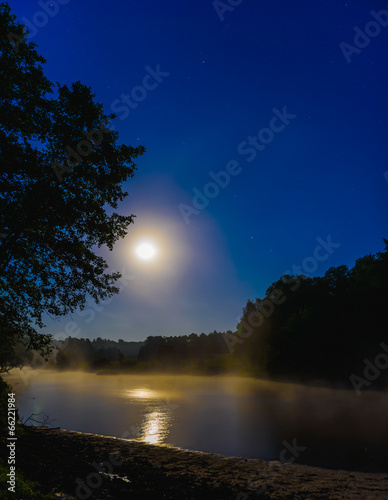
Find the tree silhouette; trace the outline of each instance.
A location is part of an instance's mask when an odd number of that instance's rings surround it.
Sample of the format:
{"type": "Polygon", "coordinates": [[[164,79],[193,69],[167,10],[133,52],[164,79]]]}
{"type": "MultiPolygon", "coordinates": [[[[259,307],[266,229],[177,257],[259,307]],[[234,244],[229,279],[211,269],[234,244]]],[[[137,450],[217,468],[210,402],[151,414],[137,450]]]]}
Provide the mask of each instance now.
{"type": "MultiPolygon", "coordinates": [[[[7,3],[0,3],[0,10],[0,166],[0,234],[0,339],[4,348],[0,352],[8,352],[18,339],[23,339],[29,347],[47,355],[50,350],[50,335],[39,333],[36,329],[44,327],[44,315],[59,316],[84,307],[86,296],[90,296],[97,302],[119,291],[114,285],[120,273],[106,273],[107,265],[104,259],[96,255],[94,249],[105,245],[111,250],[118,239],[124,237],[135,215],[121,215],[115,211],[128,192],[123,191],[122,183],[134,175],[135,165],[132,160],[144,152],[145,148],[117,144],[118,134],[107,128],[107,124],[115,115],[104,115],[101,104],[96,103],[90,88],[78,82],[71,85],[54,85],[44,76],[42,66],[45,61],[35,50],[35,44],[26,40],[23,26],[17,22],[7,3]]],[[[6,362],[2,359],[0,367],[7,369],[6,362]]]]}
{"type": "MultiPolygon", "coordinates": [[[[267,289],[264,299],[248,300],[237,328],[237,335],[241,335],[234,347],[235,356],[261,374],[265,374],[271,377],[294,377],[300,380],[318,379],[350,386],[349,377],[352,373],[362,373],[364,358],[374,359],[381,342],[388,342],[386,323],[386,311],[388,295],[388,240],[384,239],[385,249],[375,255],[367,255],[357,260],[353,268],[349,270],[345,265],[329,268],[323,277],[309,278],[305,276],[293,276],[285,275],[267,289]],[[265,306],[270,300],[275,301],[271,307],[265,306]],[[285,299],[278,300],[282,295],[285,299]]],[[[388,375],[380,377],[378,383],[382,386],[388,382],[388,375]]]]}

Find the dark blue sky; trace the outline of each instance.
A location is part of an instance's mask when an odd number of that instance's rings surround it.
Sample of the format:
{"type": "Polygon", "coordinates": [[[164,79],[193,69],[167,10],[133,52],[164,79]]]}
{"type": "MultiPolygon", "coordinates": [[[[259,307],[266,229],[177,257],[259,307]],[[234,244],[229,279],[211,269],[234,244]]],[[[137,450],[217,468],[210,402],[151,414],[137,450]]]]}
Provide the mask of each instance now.
{"type": "Polygon", "coordinates": [[[112,267],[130,275],[119,296],[90,314],[74,314],[47,326],[55,333],[66,331],[74,336],[137,340],[156,334],[170,335],[233,330],[248,298],[262,297],[270,284],[297,265],[304,274],[321,275],[331,266],[353,265],[356,258],[383,249],[382,237],[387,237],[388,190],[387,103],[387,70],[388,12],[372,15],[388,8],[386,2],[372,1],[287,2],[278,0],[251,0],[216,2],[209,0],[132,1],[74,0],[47,3],[54,15],[41,14],[45,2],[18,0],[9,2],[19,20],[28,24],[39,51],[47,60],[46,77],[67,84],[77,80],[92,87],[107,114],[115,109],[118,117],[111,123],[120,134],[120,142],[147,147],[146,155],[138,159],[136,177],[128,182],[129,195],[121,211],[138,215],[125,240],[112,252],[104,253],[112,267]],[[152,239],[160,252],[153,263],[139,262],[132,252],[139,238],[152,239]],[[234,168],[227,186],[215,188],[213,174],[234,168]],[[211,195],[205,208],[192,204],[195,193],[211,195]],[[330,234],[335,245],[327,252],[317,250],[319,237],[326,243],[330,234]]]}

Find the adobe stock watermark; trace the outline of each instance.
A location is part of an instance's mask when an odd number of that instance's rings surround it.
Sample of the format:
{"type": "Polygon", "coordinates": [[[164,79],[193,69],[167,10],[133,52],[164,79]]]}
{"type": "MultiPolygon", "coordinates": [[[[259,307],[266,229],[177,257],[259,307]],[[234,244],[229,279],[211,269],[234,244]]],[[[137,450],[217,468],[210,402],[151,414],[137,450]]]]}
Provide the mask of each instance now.
{"type": "Polygon", "coordinates": [[[98,129],[94,129],[90,131],[84,130],[82,132],[86,139],[79,141],[76,147],[76,151],[68,145],[65,149],[67,152],[66,163],[62,164],[55,160],[50,163],[56,175],[59,183],[63,182],[63,174],[73,171],[73,167],[82,163],[83,159],[91,154],[95,147],[100,145],[104,138],[104,133],[108,134],[112,132],[112,129],[107,128],[108,120],[106,119],[100,122],[98,129]]]}
{"type": "MultiPolygon", "coordinates": [[[[300,455],[300,453],[306,450],[307,446],[298,446],[296,439],[294,437],[292,445],[285,440],[282,443],[284,447],[279,455],[279,461],[271,461],[266,464],[266,470],[264,471],[258,469],[257,473],[253,473],[248,479],[248,485],[249,489],[255,489],[254,495],[260,496],[266,490],[268,485],[279,479],[279,475],[283,472],[285,466],[292,464],[300,455]]],[[[248,494],[244,493],[237,494],[236,500],[248,500],[249,498],[248,494]]]]}
{"type": "MultiPolygon", "coordinates": [[[[250,313],[247,322],[244,318],[240,323],[244,330],[231,333],[226,333],[223,338],[228,348],[229,352],[233,352],[236,343],[242,344],[245,340],[251,336],[255,328],[261,327],[264,322],[264,318],[268,318],[273,314],[275,307],[281,305],[288,299],[281,289],[274,289],[269,297],[261,301],[259,311],[255,310],[250,313]]],[[[295,284],[289,289],[293,292],[297,290],[301,283],[297,276],[290,276],[292,273],[301,275],[302,271],[306,274],[311,274],[317,270],[320,262],[324,262],[334,253],[334,249],[339,248],[342,244],[333,242],[328,234],[326,241],[319,237],[315,240],[319,243],[315,248],[312,256],[307,257],[303,260],[301,265],[293,265],[290,270],[284,271],[282,278],[284,284],[295,284]],[[284,276],[288,276],[287,280],[284,276]]]]}
{"type": "Polygon", "coordinates": [[[386,370],[388,367],[388,346],[382,342],[379,344],[381,348],[384,352],[377,354],[375,358],[373,363],[369,360],[365,358],[363,361],[365,365],[363,374],[364,378],[361,377],[355,374],[351,374],[349,379],[358,396],[362,393],[360,389],[364,386],[367,387],[381,375],[381,370],[386,370]]]}
{"type": "MultiPolygon", "coordinates": [[[[115,126],[106,119],[100,122],[98,129],[94,129],[90,131],[84,130],[82,132],[86,139],[79,141],[75,149],[68,145],[65,149],[67,153],[64,165],[55,160],[50,163],[56,175],[59,183],[63,181],[64,174],[73,170],[74,166],[81,164],[83,159],[91,154],[95,148],[101,144],[104,138],[104,134],[108,134],[115,130],[115,126]]],[[[166,76],[171,74],[160,70],[160,65],[159,63],[154,71],[150,66],[146,67],[147,73],[144,77],[141,86],[134,86],[130,94],[121,94],[121,100],[114,100],[110,108],[114,113],[125,112],[118,118],[122,120],[128,116],[130,109],[135,109],[139,103],[147,97],[148,91],[156,89],[166,76]],[[117,106],[121,103],[125,103],[126,106],[117,106]],[[150,82],[153,77],[154,81],[150,82]]]]}
{"type": "Polygon", "coordinates": [[[225,18],[225,14],[228,12],[233,12],[237,6],[238,6],[244,1],[242,0],[224,0],[226,1],[218,0],[213,0],[212,4],[221,22],[223,22],[225,18]]]}
{"type": "MultiPolygon", "coordinates": [[[[80,317],[87,316],[85,323],[90,324],[96,317],[96,313],[102,312],[105,307],[110,304],[114,297],[114,295],[102,301],[98,304],[89,298],[86,302],[89,307],[77,312],[80,317]]],[[[83,331],[79,321],[70,320],[65,324],[64,331],[52,335],[52,340],[63,341],[67,337],[79,337],[83,331]]],[[[26,371],[21,367],[18,372],[17,372],[25,385],[29,385],[31,382],[31,378],[37,376],[38,372],[32,368],[26,371]]],[[[118,281],[119,287],[119,293],[133,280],[135,279],[135,276],[131,274],[126,274],[126,270],[124,267],[121,273],[121,277],[118,281]]]]}
{"type": "MultiPolygon", "coordinates": [[[[114,295],[102,301],[98,304],[89,298],[86,302],[89,307],[82,310],[78,311],[78,316],[82,317],[87,316],[87,319],[84,319],[85,323],[90,324],[96,317],[96,312],[101,313],[106,306],[110,304],[116,295],[114,295]]],[[[66,323],[64,330],[64,332],[59,332],[52,337],[56,340],[64,340],[67,336],[77,337],[81,334],[82,330],[79,323],[71,320],[66,323]]],[[[133,274],[126,274],[126,270],[124,267],[121,273],[121,276],[118,281],[119,287],[119,293],[132,281],[136,278],[133,274]]]]}
{"type": "MultiPolygon", "coordinates": [[[[226,163],[225,169],[216,173],[212,171],[209,172],[209,177],[213,180],[205,184],[201,190],[195,187],[192,190],[194,194],[191,205],[180,203],[178,208],[186,224],[190,224],[190,216],[197,215],[209,205],[211,199],[215,198],[219,195],[221,190],[226,188],[230,184],[231,178],[237,176],[244,170],[237,160],[231,160],[226,163]]],[[[270,120],[268,126],[260,129],[257,134],[253,136],[249,136],[237,146],[237,151],[240,156],[246,156],[245,160],[249,163],[255,159],[258,153],[264,150],[274,139],[276,134],[284,130],[286,126],[290,124],[291,120],[295,119],[297,115],[288,113],[287,106],[284,106],[282,112],[275,108],[272,109],[273,116],[270,120]]]]}
{"type": "MultiPolygon", "coordinates": [[[[116,114],[119,119],[122,120],[126,119],[129,115],[131,110],[133,110],[137,108],[140,102],[144,101],[147,97],[149,92],[155,90],[170,74],[169,72],[161,71],[160,64],[157,64],[154,70],[149,66],[145,66],[146,74],[143,78],[141,85],[134,86],[128,94],[121,94],[120,98],[113,101],[111,105],[111,111],[116,114]]],[[[114,130],[114,126],[111,126],[111,130],[114,130]]]]}
{"type": "Polygon", "coordinates": [[[40,29],[46,26],[50,19],[54,18],[58,13],[61,5],[67,5],[71,0],[39,0],[37,3],[42,10],[37,10],[32,17],[32,22],[25,16],[20,19],[28,30],[23,37],[14,33],[8,33],[7,37],[10,42],[12,42],[15,52],[18,52],[20,43],[24,43],[26,39],[30,39],[36,36],[40,29]]]}
{"type": "Polygon", "coordinates": [[[360,54],[362,50],[370,44],[371,39],[377,37],[380,33],[382,28],[388,27],[388,10],[381,10],[377,12],[371,9],[370,14],[373,19],[366,23],[362,31],[358,26],[353,27],[355,34],[352,45],[346,42],[341,42],[339,46],[348,64],[351,62],[351,56],[354,54],[360,54]]]}
{"type": "MultiPolygon", "coordinates": [[[[119,452],[112,452],[109,456],[107,461],[99,462],[94,461],[91,465],[97,471],[89,473],[85,480],[81,480],[79,477],[74,480],[77,483],[76,492],[76,498],[80,500],[86,500],[92,495],[93,491],[97,489],[102,485],[103,477],[113,478],[114,467],[118,467],[124,463],[125,459],[121,456],[119,452]]],[[[132,425],[131,427],[131,431],[125,431],[119,439],[137,439],[140,435],[140,428],[132,425]]],[[[139,444],[134,440],[132,447],[127,450],[127,453],[133,453],[139,444]]]]}
{"type": "MultiPolygon", "coordinates": [[[[76,492],[76,498],[80,500],[86,500],[92,495],[93,491],[97,489],[102,485],[103,477],[108,477],[111,479],[118,477],[126,482],[125,478],[113,474],[114,468],[123,464],[125,460],[118,451],[109,455],[109,460],[102,462],[97,462],[95,461],[91,464],[95,471],[88,474],[85,480],[81,480],[78,476],[75,481],[77,483],[76,492]]],[[[141,438],[142,439],[140,427],[131,425],[130,431],[125,431],[120,437],[120,439],[131,440],[131,447],[126,450],[126,452],[131,454],[139,447],[141,438]]],[[[166,402],[160,400],[156,400],[156,404],[166,413],[173,413],[171,412],[180,406],[178,405],[173,405],[166,398],[166,402]]]]}

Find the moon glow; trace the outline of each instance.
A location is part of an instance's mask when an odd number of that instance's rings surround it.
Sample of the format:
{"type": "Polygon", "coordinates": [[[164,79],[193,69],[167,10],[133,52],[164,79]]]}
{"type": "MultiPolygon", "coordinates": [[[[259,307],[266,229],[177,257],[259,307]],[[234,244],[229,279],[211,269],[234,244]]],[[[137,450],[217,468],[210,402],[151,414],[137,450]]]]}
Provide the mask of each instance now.
{"type": "Polygon", "coordinates": [[[150,243],[145,242],[140,244],[136,247],[136,254],[140,259],[145,260],[149,260],[153,259],[156,255],[157,251],[155,247],[155,246],[150,243]]]}

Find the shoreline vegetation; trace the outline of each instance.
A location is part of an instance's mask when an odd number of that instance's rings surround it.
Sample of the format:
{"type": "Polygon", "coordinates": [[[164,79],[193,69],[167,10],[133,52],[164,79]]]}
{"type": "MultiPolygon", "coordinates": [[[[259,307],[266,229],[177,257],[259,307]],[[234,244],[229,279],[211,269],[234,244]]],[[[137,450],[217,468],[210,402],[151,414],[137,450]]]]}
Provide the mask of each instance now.
{"type": "Polygon", "coordinates": [[[293,464],[283,464],[278,461],[267,462],[259,459],[245,459],[241,457],[225,457],[218,454],[189,451],[169,446],[154,445],[121,439],[58,429],[51,429],[39,427],[24,427],[18,443],[18,470],[27,481],[33,481],[44,496],[30,498],[95,499],[122,499],[126,498],[195,500],[216,499],[247,500],[251,498],[274,499],[286,498],[305,499],[387,499],[388,485],[388,473],[371,473],[336,470],[293,464]]]}

